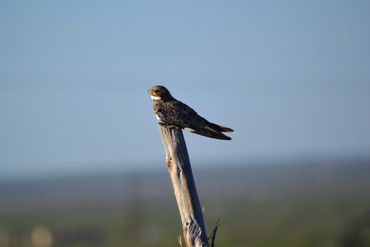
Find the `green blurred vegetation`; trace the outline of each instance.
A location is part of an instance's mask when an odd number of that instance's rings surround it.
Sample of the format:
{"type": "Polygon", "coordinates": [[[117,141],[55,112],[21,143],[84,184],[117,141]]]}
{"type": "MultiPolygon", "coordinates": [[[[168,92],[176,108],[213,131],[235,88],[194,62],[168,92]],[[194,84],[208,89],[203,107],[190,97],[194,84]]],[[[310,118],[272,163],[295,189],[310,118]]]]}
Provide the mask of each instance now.
{"type": "MultiPolygon", "coordinates": [[[[334,246],[370,246],[370,161],[348,161],[346,162],[314,162],[302,165],[258,165],[245,167],[235,165],[228,168],[220,168],[199,170],[194,167],[198,190],[204,210],[206,224],[209,234],[220,216],[220,225],[216,240],[217,246],[289,247],[334,246]]],[[[178,246],[176,238],[181,232],[180,220],[169,180],[164,167],[163,172],[156,172],[90,176],[66,178],[20,181],[0,181],[0,247],[17,247],[38,246],[73,247],[162,246],[178,246]]]]}

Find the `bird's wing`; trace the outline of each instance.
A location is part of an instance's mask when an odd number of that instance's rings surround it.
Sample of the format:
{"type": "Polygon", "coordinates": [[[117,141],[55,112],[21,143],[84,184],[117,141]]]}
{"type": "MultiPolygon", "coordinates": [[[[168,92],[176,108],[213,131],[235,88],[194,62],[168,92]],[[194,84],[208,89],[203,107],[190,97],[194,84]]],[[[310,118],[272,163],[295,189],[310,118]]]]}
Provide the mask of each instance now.
{"type": "Polygon", "coordinates": [[[161,116],[166,124],[170,124],[183,128],[187,129],[191,132],[197,134],[212,138],[226,140],[231,140],[231,138],[220,132],[232,130],[209,122],[205,119],[197,114],[192,108],[183,103],[179,101],[171,101],[164,104],[161,109],[161,116]]]}
{"type": "Polygon", "coordinates": [[[191,125],[192,119],[196,118],[198,115],[194,110],[185,104],[179,101],[171,101],[164,104],[163,104],[160,110],[159,109],[161,116],[166,123],[175,125],[179,127],[184,128],[188,127],[191,125]]]}

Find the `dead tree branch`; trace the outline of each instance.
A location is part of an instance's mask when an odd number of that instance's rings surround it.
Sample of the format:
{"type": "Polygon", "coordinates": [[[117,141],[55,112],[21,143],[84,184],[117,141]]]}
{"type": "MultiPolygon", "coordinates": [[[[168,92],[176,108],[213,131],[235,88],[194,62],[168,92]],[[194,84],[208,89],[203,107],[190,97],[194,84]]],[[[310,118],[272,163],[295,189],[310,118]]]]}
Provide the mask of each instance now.
{"type": "Polygon", "coordinates": [[[166,126],[159,124],[159,128],[166,154],[166,162],[178,208],[180,213],[182,224],[184,240],[187,247],[207,247],[209,246],[204,223],[203,216],[193,176],[189,158],[182,130],[174,127],[166,126]]]}

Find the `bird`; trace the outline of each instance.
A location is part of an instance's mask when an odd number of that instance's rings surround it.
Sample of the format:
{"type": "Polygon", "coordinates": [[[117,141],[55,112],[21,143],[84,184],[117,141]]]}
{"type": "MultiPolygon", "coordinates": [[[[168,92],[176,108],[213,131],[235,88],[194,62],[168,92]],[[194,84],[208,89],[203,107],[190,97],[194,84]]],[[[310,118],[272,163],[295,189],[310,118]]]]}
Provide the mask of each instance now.
{"type": "Polygon", "coordinates": [[[197,112],[187,105],[178,100],[173,97],[167,88],[161,85],[156,85],[149,88],[148,93],[152,99],[153,109],[157,119],[160,122],[158,123],[170,126],[174,126],[178,128],[187,130],[193,133],[211,138],[223,140],[231,140],[230,136],[226,136],[223,132],[233,132],[233,129],[226,127],[221,126],[217,124],[210,122],[198,114],[197,112]]]}

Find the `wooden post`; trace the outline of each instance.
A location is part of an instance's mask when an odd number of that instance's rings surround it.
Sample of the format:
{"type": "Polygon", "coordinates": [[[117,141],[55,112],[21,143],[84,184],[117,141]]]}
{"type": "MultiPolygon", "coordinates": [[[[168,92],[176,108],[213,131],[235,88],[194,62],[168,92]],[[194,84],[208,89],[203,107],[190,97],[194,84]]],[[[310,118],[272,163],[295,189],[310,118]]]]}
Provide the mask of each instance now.
{"type": "Polygon", "coordinates": [[[182,130],[170,126],[166,126],[159,124],[159,128],[162,140],[163,141],[166,154],[166,162],[173,188],[182,223],[183,233],[184,239],[187,247],[207,247],[209,246],[204,223],[202,211],[196,189],[189,158],[182,130]]]}

